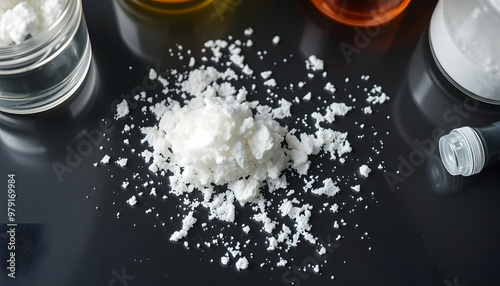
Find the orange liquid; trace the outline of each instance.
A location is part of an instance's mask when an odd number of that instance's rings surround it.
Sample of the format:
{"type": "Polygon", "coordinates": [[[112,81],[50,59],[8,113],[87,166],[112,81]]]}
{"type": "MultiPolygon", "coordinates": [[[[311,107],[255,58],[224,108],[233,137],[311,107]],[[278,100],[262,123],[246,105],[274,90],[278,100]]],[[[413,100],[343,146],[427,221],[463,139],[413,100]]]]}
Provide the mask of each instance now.
{"type": "Polygon", "coordinates": [[[411,0],[311,0],[314,5],[324,14],[328,17],[340,23],[352,26],[366,27],[379,25],[387,22],[391,20],[401,13],[406,8],[410,1],[411,0]]]}

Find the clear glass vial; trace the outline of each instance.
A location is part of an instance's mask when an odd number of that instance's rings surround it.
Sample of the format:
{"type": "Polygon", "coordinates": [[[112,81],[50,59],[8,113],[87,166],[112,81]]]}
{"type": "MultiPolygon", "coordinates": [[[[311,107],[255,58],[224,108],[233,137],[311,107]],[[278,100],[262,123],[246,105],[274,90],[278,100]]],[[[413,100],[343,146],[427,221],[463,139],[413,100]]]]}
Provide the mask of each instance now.
{"type": "Polygon", "coordinates": [[[457,175],[470,176],[478,173],[486,166],[495,162],[500,161],[500,122],[495,123],[485,127],[479,128],[463,127],[452,130],[449,134],[442,136],[439,141],[439,149],[442,161],[448,172],[452,175],[457,175]]]}
{"type": "Polygon", "coordinates": [[[59,17],[49,28],[30,38],[20,43],[0,48],[0,111],[15,114],[27,114],[45,111],[58,105],[66,100],[77,91],[87,75],[91,60],[91,47],[83,12],[81,0],[68,0],[66,6],[59,17]]]}

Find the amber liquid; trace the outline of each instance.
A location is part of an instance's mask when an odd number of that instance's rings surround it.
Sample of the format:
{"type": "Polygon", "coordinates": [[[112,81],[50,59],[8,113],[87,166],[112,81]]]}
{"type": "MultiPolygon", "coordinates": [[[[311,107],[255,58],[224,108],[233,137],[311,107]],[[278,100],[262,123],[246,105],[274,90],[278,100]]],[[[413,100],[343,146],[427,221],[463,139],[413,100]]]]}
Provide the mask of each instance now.
{"type": "Polygon", "coordinates": [[[150,0],[148,1],[163,3],[180,3],[192,1],[193,0],[150,0]]]}
{"type": "MultiPolygon", "coordinates": [[[[176,14],[181,14],[196,11],[206,7],[215,0],[125,0],[134,4],[139,8],[159,13],[176,14]]],[[[221,1],[225,3],[227,1],[221,1]]]]}
{"type": "Polygon", "coordinates": [[[380,25],[391,20],[401,13],[406,8],[410,1],[411,0],[311,0],[314,5],[324,14],[330,18],[340,23],[352,26],[366,27],[380,25]]]}

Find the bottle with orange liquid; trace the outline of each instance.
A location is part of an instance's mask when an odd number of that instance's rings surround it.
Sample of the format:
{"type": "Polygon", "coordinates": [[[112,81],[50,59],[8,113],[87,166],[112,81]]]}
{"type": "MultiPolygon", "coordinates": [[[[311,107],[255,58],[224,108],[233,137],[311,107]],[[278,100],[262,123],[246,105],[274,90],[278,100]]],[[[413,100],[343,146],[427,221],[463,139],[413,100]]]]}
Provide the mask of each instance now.
{"type": "Polygon", "coordinates": [[[410,2],[410,0],[311,0],[314,5],[325,15],[333,20],[346,25],[361,27],[367,27],[381,25],[391,20],[401,13],[406,8],[410,2]]]}
{"type": "Polygon", "coordinates": [[[180,14],[192,12],[203,8],[217,0],[128,0],[140,8],[155,12],[174,14],[180,14]]]}

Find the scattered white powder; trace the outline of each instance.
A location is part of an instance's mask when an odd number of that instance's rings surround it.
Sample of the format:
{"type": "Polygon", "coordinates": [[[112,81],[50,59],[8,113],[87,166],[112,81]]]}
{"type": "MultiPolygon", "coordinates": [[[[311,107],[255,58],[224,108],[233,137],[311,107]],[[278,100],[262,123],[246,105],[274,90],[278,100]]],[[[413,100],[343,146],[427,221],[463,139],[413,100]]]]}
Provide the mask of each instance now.
{"type": "Polygon", "coordinates": [[[375,84],[369,92],[367,97],[367,101],[373,104],[382,104],[391,99],[390,98],[390,97],[385,94],[382,90],[382,87],[375,84]]]}
{"type": "Polygon", "coordinates": [[[249,36],[251,36],[252,35],[254,31],[253,29],[249,27],[250,28],[245,29],[244,31],[244,35],[249,36]]]}
{"type": "Polygon", "coordinates": [[[281,257],[280,258],[279,263],[278,261],[276,265],[279,267],[283,267],[289,262],[281,257]]]}
{"type": "Polygon", "coordinates": [[[351,189],[356,192],[360,192],[360,185],[354,185],[356,186],[351,186],[351,189]]]}
{"type": "Polygon", "coordinates": [[[115,163],[120,166],[123,167],[125,167],[127,164],[128,159],[126,158],[119,158],[115,163]]]}
{"type": "Polygon", "coordinates": [[[324,69],[324,61],[318,58],[314,55],[311,55],[306,62],[306,68],[309,70],[316,71],[320,71],[324,69]]]}
{"type": "Polygon", "coordinates": [[[123,118],[127,115],[128,115],[130,111],[127,101],[124,98],[118,105],[117,103],[116,110],[115,119],[119,119],[123,118]]]}
{"type": "Polygon", "coordinates": [[[263,71],[265,72],[261,72],[261,74],[260,74],[263,79],[267,79],[272,75],[272,71],[263,71]]]}
{"type": "Polygon", "coordinates": [[[221,258],[221,262],[223,265],[227,265],[229,263],[229,259],[230,260],[228,256],[222,256],[221,258]]]}
{"type": "MultiPolygon", "coordinates": [[[[140,106],[131,110],[126,101],[119,104],[115,118],[125,120],[122,136],[142,135],[143,150],[133,153],[142,157],[149,168],[158,178],[146,172],[134,173],[127,182],[136,185],[128,188],[140,197],[144,194],[156,197],[155,186],[167,193],[160,195],[162,200],[177,199],[183,211],[169,220],[179,223],[176,218],[182,218],[182,224],[171,234],[170,241],[182,241],[188,247],[196,239],[188,236],[189,229],[201,227],[207,234],[216,230],[215,235],[195,244],[210,247],[224,247],[226,254],[218,257],[223,265],[233,264],[237,270],[246,269],[254,258],[247,248],[254,245],[279,254],[276,260],[267,259],[260,266],[293,267],[294,260],[283,259],[292,249],[304,242],[314,245],[320,255],[326,254],[326,247],[332,247],[323,242],[324,238],[315,233],[310,217],[324,215],[336,217],[331,232],[346,224],[342,218],[344,209],[352,209],[342,196],[336,196],[344,189],[352,188],[343,181],[357,176],[357,171],[350,175],[338,171],[338,167],[349,166],[360,161],[350,159],[351,146],[348,133],[336,130],[336,121],[355,107],[341,102],[333,102],[331,94],[313,113],[301,115],[301,104],[314,104],[310,91],[300,100],[293,87],[304,88],[305,80],[280,86],[287,78],[280,77],[264,69],[259,78],[245,61],[242,50],[245,46],[242,42],[228,37],[229,40],[211,40],[204,44],[203,57],[210,60],[213,66],[206,65],[185,72],[173,69],[149,73],[151,80],[157,80],[165,92],[142,92],[134,98],[140,106]],[[242,231],[240,238],[225,234],[226,227],[219,230],[217,224],[209,225],[212,220],[227,222],[227,227],[238,226],[242,231]],[[326,202],[321,206],[314,206],[307,201],[308,193],[322,197],[326,202]],[[252,232],[263,234],[265,246],[258,243],[249,233],[252,224],[252,232]],[[267,90],[267,99],[258,101],[253,99],[263,90],[267,90]],[[143,115],[149,119],[136,123],[143,115]],[[196,219],[193,214],[207,212],[196,219]],[[328,163],[317,164],[319,159],[328,163]],[[166,177],[168,187],[163,186],[166,177]],[[136,129],[132,123],[140,125],[136,129]]],[[[306,62],[306,69],[312,72],[324,70],[323,60],[311,55],[306,62]]],[[[328,82],[323,91],[319,91],[316,98],[336,92],[332,83],[328,82]]],[[[359,204],[364,199],[358,194],[352,194],[352,204],[359,204]]],[[[366,96],[381,96],[382,92],[375,86],[366,96]]],[[[325,262],[307,267],[310,271],[319,272],[325,262]]],[[[149,202],[144,200],[145,209],[150,212],[160,210],[149,206],[149,202]]],[[[138,202],[135,195],[126,201],[133,206],[138,202]]],[[[310,86],[321,80],[323,85],[328,80],[317,78],[311,80],[310,86]]],[[[161,225],[167,227],[169,222],[159,217],[161,225]]],[[[249,38],[253,32],[250,28],[243,33],[249,38]]],[[[256,51],[260,57],[266,52],[256,51]]],[[[339,86],[339,97],[343,92],[339,86]]]]}
{"type": "Polygon", "coordinates": [[[236,267],[238,270],[247,269],[249,264],[249,263],[246,257],[241,257],[241,259],[240,257],[236,263],[236,267]]]}
{"type": "Polygon", "coordinates": [[[344,116],[353,108],[350,106],[348,106],[344,103],[340,103],[334,102],[326,108],[325,113],[326,114],[322,114],[319,112],[313,112],[310,116],[316,120],[315,127],[319,129],[322,122],[333,123],[335,120],[335,116],[344,116]]]}
{"type": "Polygon", "coordinates": [[[196,223],[197,219],[193,217],[193,212],[191,211],[182,221],[182,229],[173,233],[170,238],[171,241],[177,241],[181,239],[187,235],[189,229],[196,223]]]}
{"type": "Polygon", "coordinates": [[[264,82],[265,87],[266,86],[275,87],[277,84],[275,80],[276,79],[270,79],[264,82]]]}
{"type": "Polygon", "coordinates": [[[110,160],[111,159],[109,155],[106,154],[101,160],[100,162],[104,164],[108,164],[110,160]]]}
{"type": "Polygon", "coordinates": [[[365,177],[369,177],[368,176],[371,171],[371,169],[366,165],[362,165],[359,169],[360,174],[365,177]]]}
{"type": "Polygon", "coordinates": [[[277,45],[280,41],[280,37],[278,36],[274,36],[272,40],[273,44],[277,45]]]}
{"type": "Polygon", "coordinates": [[[312,96],[311,92],[308,92],[303,98],[303,100],[308,101],[310,101],[312,97],[312,96]]]}
{"type": "Polygon", "coordinates": [[[135,206],[137,204],[137,200],[135,195],[133,195],[129,200],[128,198],[127,203],[132,206],[135,206]]]}
{"type": "Polygon", "coordinates": [[[327,251],[325,247],[324,246],[320,246],[322,247],[318,250],[318,254],[320,255],[322,255],[326,254],[327,251]]]}
{"type": "Polygon", "coordinates": [[[371,114],[372,112],[372,110],[371,106],[367,106],[363,108],[363,112],[366,114],[371,114]]]}
{"type": "Polygon", "coordinates": [[[336,90],[335,86],[330,82],[328,82],[325,86],[324,88],[325,90],[330,92],[330,93],[334,94],[336,90]]]}
{"type": "Polygon", "coordinates": [[[2,0],[0,7],[0,46],[7,46],[11,44],[21,44],[26,38],[30,36],[34,37],[42,31],[49,28],[57,19],[64,9],[68,0],[2,0]]]}
{"type": "Polygon", "coordinates": [[[336,221],[335,220],[333,227],[336,229],[338,229],[340,226],[338,222],[336,221]]]}
{"type": "Polygon", "coordinates": [[[341,191],[340,190],[340,189],[336,184],[331,178],[328,178],[323,181],[323,187],[317,189],[313,189],[311,192],[318,195],[334,196],[341,191]]]}
{"type": "Polygon", "coordinates": [[[253,70],[247,65],[245,65],[242,71],[244,73],[247,75],[251,75],[253,74],[253,70]]]}
{"type": "Polygon", "coordinates": [[[149,74],[149,79],[152,80],[156,80],[158,78],[158,74],[157,74],[156,70],[152,69],[150,69],[149,74]]]}

